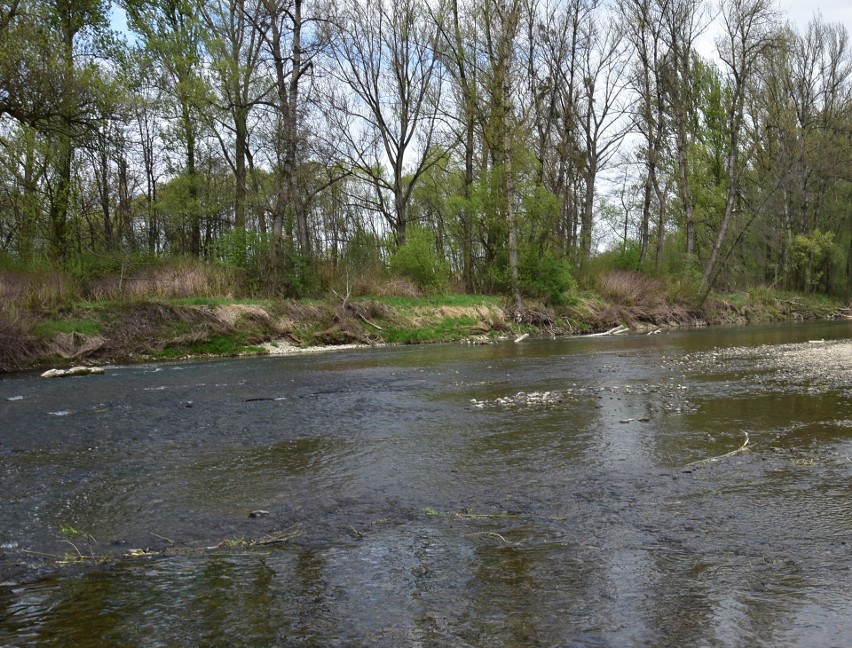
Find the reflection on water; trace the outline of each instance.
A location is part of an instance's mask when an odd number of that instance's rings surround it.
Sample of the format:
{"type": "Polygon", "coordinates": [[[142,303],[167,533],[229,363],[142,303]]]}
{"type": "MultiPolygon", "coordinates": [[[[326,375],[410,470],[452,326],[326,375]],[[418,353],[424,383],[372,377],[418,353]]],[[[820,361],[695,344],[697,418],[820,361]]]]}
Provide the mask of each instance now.
{"type": "Polygon", "coordinates": [[[681,332],[651,337],[545,341],[477,347],[450,345],[304,357],[112,368],[107,375],[44,382],[27,375],[0,381],[0,484],[0,645],[149,646],[204,645],[391,646],[842,645],[852,633],[852,594],[845,585],[850,563],[852,472],[852,403],[835,380],[770,380],[766,362],[719,361],[719,349],[793,343],[851,338],[845,323],[681,332]],[[559,396],[538,401],[528,395],[547,392],[559,396]],[[738,451],[748,433],[750,451],[738,451]]]}

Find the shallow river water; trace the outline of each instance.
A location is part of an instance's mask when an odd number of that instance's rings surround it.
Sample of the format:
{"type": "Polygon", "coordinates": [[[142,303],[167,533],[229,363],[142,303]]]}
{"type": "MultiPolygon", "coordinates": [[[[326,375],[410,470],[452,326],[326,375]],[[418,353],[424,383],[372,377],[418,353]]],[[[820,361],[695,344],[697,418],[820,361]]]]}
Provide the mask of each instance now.
{"type": "Polygon", "coordinates": [[[107,368],[106,375],[47,380],[30,373],[0,378],[0,646],[843,646],[852,643],[852,341],[852,322],[670,332],[658,335],[373,349],[326,354],[107,368]]]}

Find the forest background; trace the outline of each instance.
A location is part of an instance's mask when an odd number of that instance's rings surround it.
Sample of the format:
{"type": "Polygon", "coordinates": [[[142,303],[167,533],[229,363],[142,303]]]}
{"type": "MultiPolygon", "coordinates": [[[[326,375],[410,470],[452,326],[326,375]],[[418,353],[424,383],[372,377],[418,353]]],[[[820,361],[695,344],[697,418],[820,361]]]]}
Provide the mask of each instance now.
{"type": "Polygon", "coordinates": [[[815,18],[807,25],[791,25],[770,0],[429,0],[125,0],[114,7],[101,0],[0,0],[0,321],[9,341],[30,335],[34,313],[56,313],[80,302],[179,297],[296,298],[332,296],[346,306],[351,295],[501,294],[520,323],[532,300],[542,308],[574,305],[583,294],[631,281],[621,292],[664,292],[666,302],[700,309],[714,291],[788,290],[848,299],[852,290],[852,59],[846,25],[815,18]],[[110,28],[110,14],[118,8],[127,19],[126,33],[110,28]]]}

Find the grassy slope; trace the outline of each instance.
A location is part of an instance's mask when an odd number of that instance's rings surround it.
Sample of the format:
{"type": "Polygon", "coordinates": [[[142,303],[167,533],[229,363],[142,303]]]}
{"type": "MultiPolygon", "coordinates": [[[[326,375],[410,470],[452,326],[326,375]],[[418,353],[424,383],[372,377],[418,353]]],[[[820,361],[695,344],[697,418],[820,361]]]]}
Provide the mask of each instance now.
{"type": "Polygon", "coordinates": [[[171,359],[193,356],[265,353],[261,343],[280,339],[299,346],[385,343],[406,344],[478,339],[522,333],[560,335],[599,331],[624,323],[637,327],[681,326],[837,317],[844,304],[824,297],[760,290],[713,298],[699,311],[684,304],[673,303],[658,286],[615,282],[613,286],[602,283],[595,293],[578,294],[556,310],[531,302],[520,316],[501,297],[444,295],[419,298],[403,297],[380,297],[327,301],[254,301],[211,298],[165,299],[124,302],[82,302],[62,310],[45,312],[4,311],[0,320],[0,371],[56,366],[171,359]]]}

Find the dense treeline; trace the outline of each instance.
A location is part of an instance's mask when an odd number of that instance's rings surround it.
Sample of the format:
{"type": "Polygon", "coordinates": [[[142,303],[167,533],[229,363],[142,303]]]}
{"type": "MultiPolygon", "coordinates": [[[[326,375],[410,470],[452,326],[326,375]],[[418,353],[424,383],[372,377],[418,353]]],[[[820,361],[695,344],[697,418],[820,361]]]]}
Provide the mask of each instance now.
{"type": "Polygon", "coordinates": [[[670,276],[702,300],[711,289],[761,285],[842,294],[852,285],[852,55],[845,27],[816,19],[804,28],[785,24],[769,0],[612,0],[337,0],[122,0],[130,34],[110,31],[109,5],[101,0],[0,0],[0,241],[6,266],[42,262],[98,268],[145,258],[195,256],[237,268],[252,291],[290,295],[317,292],[388,268],[426,288],[449,287],[557,300],[596,262],[670,276]],[[697,49],[715,34],[715,53],[704,58],[697,49]]]}

